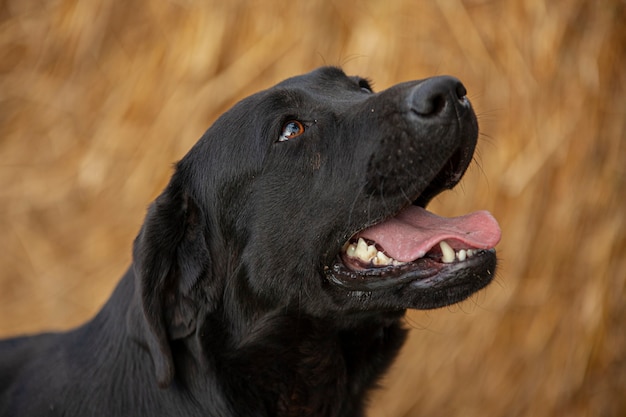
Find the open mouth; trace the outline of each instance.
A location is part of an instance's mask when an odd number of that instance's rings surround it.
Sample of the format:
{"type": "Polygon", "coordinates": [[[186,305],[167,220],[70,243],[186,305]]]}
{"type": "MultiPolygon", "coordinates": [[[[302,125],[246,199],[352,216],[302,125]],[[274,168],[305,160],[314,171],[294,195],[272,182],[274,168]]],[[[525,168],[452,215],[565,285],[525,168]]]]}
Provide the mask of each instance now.
{"type": "Polygon", "coordinates": [[[500,232],[496,221],[488,212],[482,211],[455,218],[446,218],[438,216],[418,206],[410,206],[388,220],[366,229],[350,240],[341,253],[342,260],[347,267],[355,271],[360,271],[378,267],[401,266],[424,258],[428,258],[442,263],[463,262],[481,250],[492,249],[499,240],[500,232]]]}
{"type": "Polygon", "coordinates": [[[332,282],[350,290],[368,291],[393,287],[402,284],[420,280],[426,281],[431,278],[441,278],[445,280],[445,275],[459,275],[459,271],[466,269],[473,274],[479,274],[483,264],[491,265],[495,256],[494,248],[500,239],[501,233],[498,223],[488,211],[480,211],[453,218],[440,217],[418,206],[412,205],[402,210],[395,216],[358,233],[345,244],[337,261],[327,274],[332,282]]]}
{"type": "Polygon", "coordinates": [[[501,233],[497,222],[489,212],[480,211],[454,218],[446,218],[438,216],[418,206],[409,206],[401,211],[395,216],[360,232],[344,245],[338,261],[333,267],[331,273],[332,281],[352,290],[371,290],[391,287],[403,283],[435,277],[446,272],[458,271],[463,268],[478,268],[482,262],[494,256],[494,247],[499,242],[501,233]]]}
{"type": "Polygon", "coordinates": [[[404,208],[394,215],[355,234],[343,247],[335,262],[327,271],[327,278],[336,285],[354,291],[368,291],[390,288],[407,283],[422,282],[417,286],[442,285],[458,285],[459,281],[475,279],[491,273],[495,264],[495,247],[501,237],[501,230],[495,218],[488,211],[479,211],[453,218],[445,218],[429,212],[423,207],[431,197],[448,188],[452,188],[461,178],[467,164],[452,163],[436,177],[426,191],[419,196],[414,204],[404,208]]]}

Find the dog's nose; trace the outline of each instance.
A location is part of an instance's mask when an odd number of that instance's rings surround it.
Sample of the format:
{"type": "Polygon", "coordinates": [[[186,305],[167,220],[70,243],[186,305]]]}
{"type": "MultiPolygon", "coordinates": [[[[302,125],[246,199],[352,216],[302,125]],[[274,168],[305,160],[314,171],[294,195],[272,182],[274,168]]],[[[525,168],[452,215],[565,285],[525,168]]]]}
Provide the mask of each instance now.
{"type": "Polygon", "coordinates": [[[434,117],[442,114],[451,109],[456,105],[468,105],[468,101],[466,97],[467,92],[461,81],[454,77],[448,76],[441,76],[428,79],[413,87],[408,96],[408,100],[411,110],[418,115],[422,117],[434,117]]]}

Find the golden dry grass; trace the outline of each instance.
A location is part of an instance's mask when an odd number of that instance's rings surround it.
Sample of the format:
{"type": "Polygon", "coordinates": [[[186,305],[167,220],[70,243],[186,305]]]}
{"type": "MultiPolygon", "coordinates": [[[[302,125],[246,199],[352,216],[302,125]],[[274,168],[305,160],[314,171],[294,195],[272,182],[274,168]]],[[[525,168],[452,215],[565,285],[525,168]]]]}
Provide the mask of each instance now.
{"type": "Polygon", "coordinates": [[[432,203],[433,211],[449,215],[487,207],[500,220],[504,235],[499,250],[502,261],[497,280],[488,289],[459,306],[435,311],[410,313],[411,338],[379,393],[372,399],[371,416],[626,416],[626,69],[626,4],[621,0],[419,1],[221,1],[1,0],[0,13],[0,335],[65,328],[81,323],[98,310],[129,263],[131,242],[142,221],[144,209],[166,183],[172,163],[184,154],[218,114],[240,98],[289,76],[326,64],[341,64],[347,72],[373,77],[379,90],[400,81],[444,73],[458,75],[467,86],[479,116],[483,133],[477,163],[457,190],[445,194],[432,203]]]}

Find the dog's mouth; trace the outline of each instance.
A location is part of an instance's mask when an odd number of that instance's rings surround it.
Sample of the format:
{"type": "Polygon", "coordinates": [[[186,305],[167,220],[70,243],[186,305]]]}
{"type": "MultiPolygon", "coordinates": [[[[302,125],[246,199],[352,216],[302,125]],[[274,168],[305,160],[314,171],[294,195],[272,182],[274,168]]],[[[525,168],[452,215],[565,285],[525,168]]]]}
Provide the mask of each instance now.
{"type": "Polygon", "coordinates": [[[364,230],[344,246],[341,256],[344,264],[353,271],[361,271],[378,267],[401,266],[426,258],[445,263],[462,262],[483,250],[491,250],[500,239],[500,231],[496,221],[488,212],[482,211],[455,218],[446,218],[438,216],[418,206],[410,206],[391,219],[364,230]]]}
{"type": "Polygon", "coordinates": [[[478,211],[460,217],[446,218],[427,211],[424,207],[432,196],[456,185],[464,173],[467,163],[447,165],[452,168],[447,173],[441,172],[417,199],[414,204],[403,208],[396,214],[355,234],[343,247],[334,264],[326,270],[327,278],[337,286],[353,291],[370,291],[393,288],[406,284],[423,288],[466,285],[477,291],[491,280],[496,261],[494,248],[501,238],[501,230],[495,218],[488,211],[478,211]]]}
{"type": "Polygon", "coordinates": [[[334,282],[353,290],[371,290],[395,286],[401,283],[434,277],[448,270],[458,271],[460,268],[478,266],[485,258],[494,256],[494,247],[499,242],[501,233],[497,222],[488,211],[480,211],[453,218],[440,217],[418,206],[412,205],[402,210],[395,216],[360,232],[349,240],[344,246],[330,274],[334,282]]]}

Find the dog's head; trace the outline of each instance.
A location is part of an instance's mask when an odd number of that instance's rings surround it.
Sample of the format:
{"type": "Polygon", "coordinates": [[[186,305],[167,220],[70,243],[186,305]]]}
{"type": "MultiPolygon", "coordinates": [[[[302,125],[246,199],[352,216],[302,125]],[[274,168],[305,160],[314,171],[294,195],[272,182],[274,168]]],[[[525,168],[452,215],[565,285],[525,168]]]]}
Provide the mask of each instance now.
{"type": "MultiPolygon", "coordinates": [[[[346,76],[339,68],[327,67],[288,80],[245,99],[219,118],[178,165],[170,184],[151,207],[134,247],[134,265],[143,309],[155,337],[154,345],[165,349],[169,339],[190,335],[205,315],[234,303],[252,318],[255,311],[290,310],[316,317],[346,317],[357,314],[398,312],[408,308],[436,308],[461,301],[492,281],[496,264],[494,247],[501,236],[496,221],[484,211],[453,219],[441,218],[423,209],[434,196],[457,185],[472,159],[478,135],[477,121],[463,86],[455,77],[439,77],[399,84],[375,94],[366,79],[346,76]]],[[[167,381],[166,370],[159,379],[167,381]]]]}

